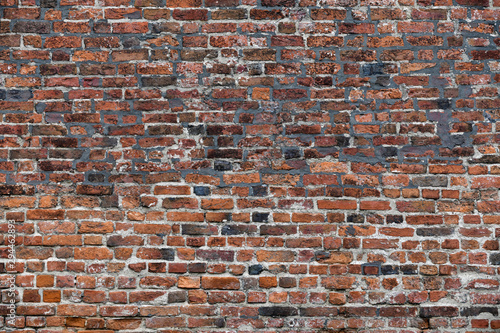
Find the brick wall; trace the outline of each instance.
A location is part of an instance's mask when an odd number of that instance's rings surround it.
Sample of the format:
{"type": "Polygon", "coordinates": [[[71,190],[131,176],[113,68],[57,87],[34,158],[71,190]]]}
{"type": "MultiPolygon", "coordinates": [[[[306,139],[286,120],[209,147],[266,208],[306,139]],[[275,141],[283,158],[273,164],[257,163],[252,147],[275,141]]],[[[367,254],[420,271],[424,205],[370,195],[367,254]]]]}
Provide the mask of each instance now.
{"type": "Polygon", "coordinates": [[[53,333],[58,332],[373,332],[499,332],[500,213],[499,96],[500,73],[499,0],[136,0],[0,0],[0,175],[1,281],[0,331],[53,333]],[[8,270],[8,229],[15,224],[16,267],[8,270]],[[10,300],[15,300],[16,318],[8,320],[10,300]],[[11,276],[15,277],[15,296],[6,289],[11,276]]]}

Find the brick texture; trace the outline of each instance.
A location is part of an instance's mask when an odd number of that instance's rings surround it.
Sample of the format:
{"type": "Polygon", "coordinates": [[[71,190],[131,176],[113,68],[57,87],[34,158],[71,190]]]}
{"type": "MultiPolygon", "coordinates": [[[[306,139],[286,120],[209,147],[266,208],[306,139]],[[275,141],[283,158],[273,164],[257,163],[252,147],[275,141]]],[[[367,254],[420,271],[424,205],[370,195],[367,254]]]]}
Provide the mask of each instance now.
{"type": "Polygon", "coordinates": [[[500,328],[500,213],[499,94],[500,70],[500,0],[0,0],[0,245],[1,331],[63,333],[160,332],[164,333],[211,332],[447,333],[498,332],[500,328]],[[16,265],[12,273],[6,270],[8,220],[16,226],[16,265]],[[9,321],[9,302],[15,302],[16,319],[9,321]],[[15,275],[15,295],[7,291],[11,275],[15,275]]]}

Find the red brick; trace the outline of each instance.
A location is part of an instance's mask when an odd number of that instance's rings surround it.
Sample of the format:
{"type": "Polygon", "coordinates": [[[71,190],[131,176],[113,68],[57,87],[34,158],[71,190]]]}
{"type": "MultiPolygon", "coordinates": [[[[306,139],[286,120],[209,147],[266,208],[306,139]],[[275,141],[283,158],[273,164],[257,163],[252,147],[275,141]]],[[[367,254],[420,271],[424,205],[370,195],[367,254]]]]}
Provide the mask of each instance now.
{"type": "Polygon", "coordinates": [[[234,277],[213,277],[203,276],[201,280],[201,282],[202,288],[207,289],[227,289],[232,290],[239,289],[240,287],[240,283],[238,279],[234,277]]]}

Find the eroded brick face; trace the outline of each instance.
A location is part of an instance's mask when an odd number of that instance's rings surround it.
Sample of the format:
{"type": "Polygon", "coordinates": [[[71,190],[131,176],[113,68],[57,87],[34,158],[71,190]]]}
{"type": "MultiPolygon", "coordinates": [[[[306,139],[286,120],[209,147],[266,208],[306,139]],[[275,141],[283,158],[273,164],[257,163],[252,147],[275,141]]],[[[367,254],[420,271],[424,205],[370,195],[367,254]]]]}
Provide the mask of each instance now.
{"type": "Polygon", "coordinates": [[[0,331],[53,333],[58,332],[347,332],[386,333],[405,332],[495,332],[499,330],[500,218],[499,89],[500,73],[499,0],[14,0],[0,0],[0,177],[1,279],[0,331]],[[9,223],[15,225],[16,265],[7,272],[9,223]],[[14,321],[8,318],[10,299],[16,301],[14,321]],[[8,292],[10,277],[15,276],[15,298],[8,292]]]}

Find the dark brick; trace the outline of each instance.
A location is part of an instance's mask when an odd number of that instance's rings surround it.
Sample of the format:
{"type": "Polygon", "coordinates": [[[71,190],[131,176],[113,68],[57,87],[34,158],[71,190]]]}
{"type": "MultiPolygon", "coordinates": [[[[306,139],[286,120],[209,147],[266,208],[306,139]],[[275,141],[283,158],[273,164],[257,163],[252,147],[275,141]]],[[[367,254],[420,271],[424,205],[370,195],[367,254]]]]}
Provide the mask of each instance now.
{"type": "Polygon", "coordinates": [[[111,195],[107,196],[104,196],[100,198],[101,202],[101,207],[104,208],[115,208],[119,207],[119,199],[118,195],[111,195]]]}
{"type": "Polygon", "coordinates": [[[420,317],[424,318],[441,317],[454,317],[458,315],[458,308],[450,306],[435,306],[431,307],[421,307],[420,310],[420,317]]]}
{"type": "Polygon", "coordinates": [[[364,223],[365,221],[365,217],[362,215],[352,214],[347,216],[347,222],[354,223],[364,223]]]}
{"type": "Polygon", "coordinates": [[[414,177],[412,181],[414,185],[421,187],[445,187],[448,185],[448,181],[447,177],[443,176],[421,176],[417,177],[414,177]]]}
{"type": "Polygon", "coordinates": [[[287,7],[291,7],[295,6],[295,0],[262,0],[261,2],[262,6],[267,7],[280,7],[282,6],[287,7]]]}
{"type": "Polygon", "coordinates": [[[414,275],[418,273],[418,266],[416,265],[401,265],[400,268],[401,272],[406,275],[414,275]]]}
{"type": "Polygon", "coordinates": [[[170,261],[174,261],[175,259],[175,249],[169,248],[160,248],[159,250],[161,254],[161,259],[163,260],[170,261]]]}
{"type": "Polygon", "coordinates": [[[216,231],[204,225],[192,224],[183,224],[182,227],[182,234],[185,235],[211,235],[216,234],[216,231]]]}
{"type": "Polygon", "coordinates": [[[206,272],[207,266],[207,264],[205,263],[191,263],[188,265],[188,269],[190,273],[202,273],[206,272]]]}
{"type": "Polygon", "coordinates": [[[187,292],[185,291],[172,291],[168,293],[168,303],[182,303],[186,302],[187,298],[187,292]]]}
{"type": "Polygon", "coordinates": [[[365,76],[369,76],[376,75],[385,74],[385,70],[386,64],[382,63],[377,63],[373,64],[369,64],[363,65],[362,70],[363,75],[365,76]]]}
{"type": "Polygon", "coordinates": [[[196,254],[198,258],[210,261],[227,261],[231,262],[234,261],[234,251],[214,250],[198,250],[197,249],[196,254]]]}
{"type": "Polygon", "coordinates": [[[253,265],[248,268],[248,273],[251,275],[259,275],[262,271],[263,273],[264,269],[262,265],[258,264],[257,265],[253,265]]]}
{"type": "Polygon", "coordinates": [[[294,316],[298,315],[299,312],[297,308],[289,307],[272,306],[270,307],[260,307],[259,310],[259,315],[263,316],[278,317],[283,317],[294,316]]]}
{"type": "Polygon", "coordinates": [[[144,241],[141,237],[137,236],[129,236],[113,235],[108,238],[107,243],[106,241],[107,246],[113,247],[120,246],[132,246],[143,245],[144,241]]]}
{"type": "Polygon", "coordinates": [[[386,217],[387,223],[402,223],[403,221],[403,216],[399,215],[389,215],[386,217]]]}
{"type": "Polygon", "coordinates": [[[473,307],[468,307],[460,309],[460,316],[467,317],[474,317],[478,316],[482,313],[489,313],[493,315],[494,317],[498,316],[499,312],[498,308],[496,307],[484,306],[471,306],[473,307]]]}
{"type": "Polygon", "coordinates": [[[500,252],[498,253],[494,253],[490,254],[490,264],[493,265],[500,265],[500,252]]]}
{"type": "Polygon", "coordinates": [[[269,214],[270,213],[252,213],[252,221],[255,222],[268,222],[269,214]]]}
{"type": "Polygon", "coordinates": [[[35,188],[34,186],[26,185],[9,185],[3,184],[1,185],[0,186],[0,195],[4,196],[15,195],[34,195],[35,193],[35,188]]]}
{"type": "Polygon", "coordinates": [[[9,90],[6,92],[6,96],[5,98],[9,100],[26,101],[32,98],[33,96],[33,94],[31,90],[9,90]]]}
{"type": "Polygon", "coordinates": [[[143,86],[146,87],[162,87],[175,85],[177,78],[173,76],[168,76],[170,77],[143,77],[141,80],[143,86]]]}
{"type": "Polygon", "coordinates": [[[498,155],[484,155],[479,158],[469,160],[469,163],[476,164],[500,164],[500,156],[498,155]]]}
{"type": "Polygon", "coordinates": [[[232,167],[231,162],[227,161],[215,161],[214,164],[214,169],[217,171],[225,171],[232,170],[232,167]]]}
{"type": "Polygon", "coordinates": [[[256,233],[256,228],[255,226],[243,225],[224,225],[226,226],[222,227],[221,234],[224,235],[235,235],[248,234],[252,234],[256,233]]]}
{"type": "Polygon", "coordinates": [[[381,273],[384,275],[395,275],[399,274],[399,267],[394,265],[382,265],[381,268],[381,273]]]}
{"type": "Polygon", "coordinates": [[[457,0],[457,3],[460,5],[467,6],[471,6],[488,7],[489,5],[489,1],[487,0],[457,0]]]}
{"type": "Polygon", "coordinates": [[[435,227],[431,227],[427,228],[417,228],[416,233],[418,236],[431,237],[448,236],[452,234],[453,234],[454,230],[453,228],[435,227]]]}
{"type": "Polygon", "coordinates": [[[57,0],[40,0],[40,7],[43,8],[56,8],[57,6],[57,0]]]}
{"type": "Polygon", "coordinates": [[[198,195],[199,196],[205,196],[210,195],[210,189],[209,187],[199,186],[195,186],[193,189],[194,194],[198,195]]]}
{"type": "Polygon", "coordinates": [[[50,27],[50,22],[38,21],[19,21],[14,24],[14,25],[12,29],[12,32],[23,33],[31,33],[46,34],[50,33],[51,28],[50,27]]]}

